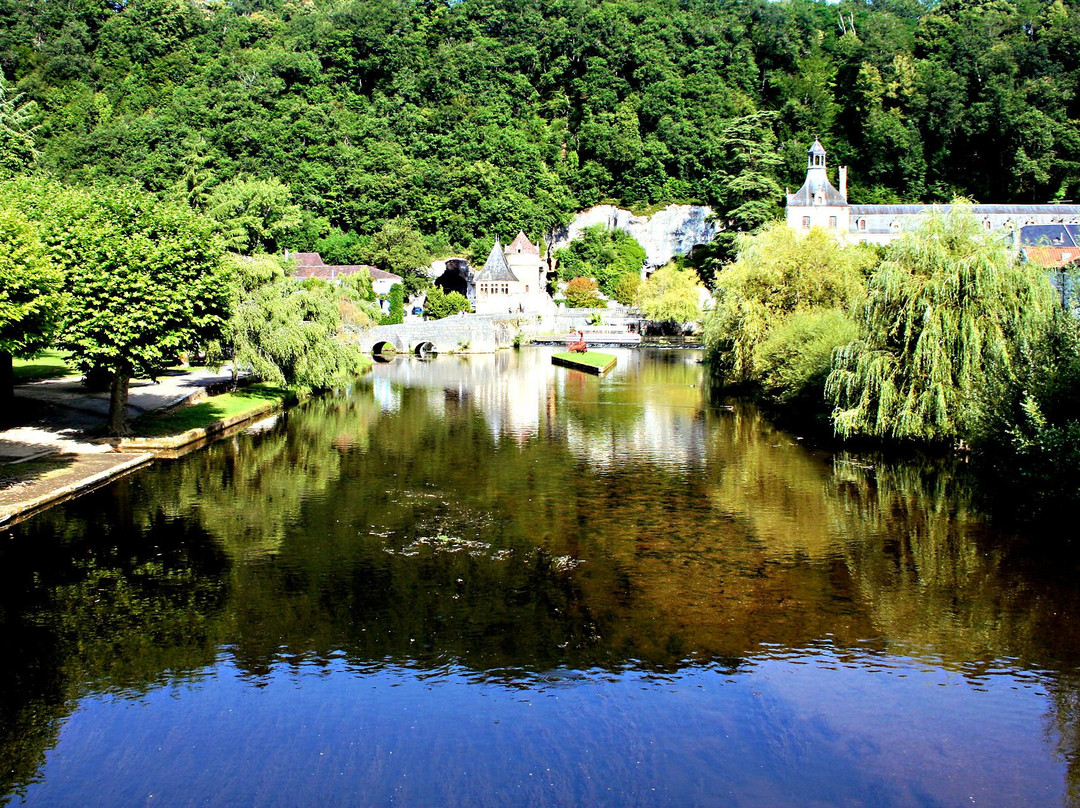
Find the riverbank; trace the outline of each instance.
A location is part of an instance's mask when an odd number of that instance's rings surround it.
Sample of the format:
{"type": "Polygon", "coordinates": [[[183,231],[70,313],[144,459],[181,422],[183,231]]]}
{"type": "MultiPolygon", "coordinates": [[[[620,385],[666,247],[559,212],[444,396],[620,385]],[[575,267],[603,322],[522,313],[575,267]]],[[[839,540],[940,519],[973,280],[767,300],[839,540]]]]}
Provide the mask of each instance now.
{"type": "Polygon", "coordinates": [[[188,370],[171,372],[156,380],[133,380],[129,405],[135,436],[119,439],[102,436],[108,413],[107,394],[87,390],[76,376],[51,372],[53,377],[16,385],[15,425],[0,432],[0,529],[50,505],[93,489],[161,457],[176,457],[277,411],[296,400],[287,390],[257,384],[239,391],[213,394],[231,383],[231,371],[188,370]]]}

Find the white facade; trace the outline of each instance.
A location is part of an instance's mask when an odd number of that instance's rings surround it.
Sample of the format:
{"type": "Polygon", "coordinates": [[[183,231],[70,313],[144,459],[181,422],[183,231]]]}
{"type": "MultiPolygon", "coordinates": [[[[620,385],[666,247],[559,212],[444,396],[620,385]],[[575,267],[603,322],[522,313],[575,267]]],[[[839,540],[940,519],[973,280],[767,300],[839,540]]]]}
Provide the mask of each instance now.
{"type": "MultiPolygon", "coordinates": [[[[834,233],[836,237],[850,243],[887,244],[904,233],[918,228],[920,216],[930,211],[948,212],[952,205],[850,205],[847,199],[847,167],[839,168],[839,190],[832,186],[827,176],[826,153],[819,141],[815,141],[808,154],[807,176],[803,185],[795,194],[787,193],[786,219],[788,226],[803,234],[816,227],[834,233]]],[[[971,205],[970,212],[982,220],[985,229],[1018,235],[1022,226],[1074,224],[1080,221],[1080,205],[1006,205],[971,205]]]]}
{"type": "Polygon", "coordinates": [[[556,306],[547,292],[547,267],[538,250],[521,231],[511,244],[504,251],[498,238],[484,266],[474,279],[475,296],[474,307],[477,314],[542,314],[552,312],[556,306]]]}

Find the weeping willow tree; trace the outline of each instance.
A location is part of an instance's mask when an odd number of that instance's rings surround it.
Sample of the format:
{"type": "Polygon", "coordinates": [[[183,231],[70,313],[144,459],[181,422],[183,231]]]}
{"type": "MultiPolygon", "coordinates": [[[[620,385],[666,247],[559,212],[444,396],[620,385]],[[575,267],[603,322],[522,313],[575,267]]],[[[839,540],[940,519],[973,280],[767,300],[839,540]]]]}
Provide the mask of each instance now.
{"type": "Polygon", "coordinates": [[[846,314],[863,292],[866,276],[878,257],[872,248],[844,245],[826,231],[816,229],[801,237],[780,221],[755,234],[738,237],[738,261],[717,274],[715,286],[716,305],[705,321],[705,341],[710,368],[716,381],[723,385],[761,385],[769,395],[784,401],[798,397],[807,388],[816,386],[818,401],[833,348],[853,338],[855,329],[846,314]]]}
{"type": "Polygon", "coordinates": [[[1053,318],[1055,298],[1047,276],[1020,264],[1002,241],[986,233],[965,205],[956,205],[946,215],[931,214],[919,230],[896,241],[871,279],[858,317],[864,334],[836,351],[825,391],[833,406],[834,429],[844,438],[857,435],[941,443],[972,440],[989,414],[1006,403],[1035,347],[1045,340],[1053,318]]]}
{"type": "Polygon", "coordinates": [[[230,314],[223,329],[224,341],[218,352],[233,358],[234,368],[250,369],[260,379],[302,392],[340,387],[368,368],[370,363],[357,345],[342,333],[342,296],[350,294],[318,281],[301,284],[286,276],[281,261],[273,256],[262,254],[250,258],[234,256],[232,260],[230,314]]]}

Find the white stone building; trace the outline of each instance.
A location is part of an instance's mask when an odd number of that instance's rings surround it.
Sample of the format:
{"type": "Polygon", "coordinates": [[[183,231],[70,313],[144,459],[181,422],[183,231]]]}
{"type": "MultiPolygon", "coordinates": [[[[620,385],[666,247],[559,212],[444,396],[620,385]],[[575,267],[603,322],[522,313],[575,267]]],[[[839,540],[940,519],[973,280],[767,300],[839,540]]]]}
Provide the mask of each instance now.
{"type": "Polygon", "coordinates": [[[476,275],[473,281],[475,292],[474,309],[477,314],[544,314],[554,311],[555,305],[547,290],[547,267],[540,255],[539,249],[529,241],[524,232],[520,232],[504,252],[498,237],[482,269],[476,275]]]}
{"type": "MultiPolygon", "coordinates": [[[[786,194],[786,220],[789,227],[804,233],[815,227],[832,232],[839,238],[852,243],[887,244],[905,232],[916,229],[921,215],[933,210],[944,213],[951,209],[952,205],[852,205],[847,202],[847,167],[839,168],[839,190],[832,185],[827,174],[826,153],[820,142],[816,140],[809,150],[806,180],[798,192],[786,194]]],[[[1021,228],[1034,225],[1066,225],[1080,223],[1080,206],[1063,204],[1021,205],[991,204],[970,206],[970,212],[981,219],[986,231],[1002,231],[1018,237],[1021,228]]]]}

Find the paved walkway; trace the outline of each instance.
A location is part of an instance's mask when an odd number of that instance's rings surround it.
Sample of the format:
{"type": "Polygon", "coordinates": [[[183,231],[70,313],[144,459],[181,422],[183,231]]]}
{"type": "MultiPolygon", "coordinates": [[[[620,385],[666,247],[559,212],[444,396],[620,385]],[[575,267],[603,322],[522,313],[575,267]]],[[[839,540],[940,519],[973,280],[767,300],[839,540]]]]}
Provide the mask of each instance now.
{"type": "MultiPolygon", "coordinates": [[[[152,461],[153,455],[147,452],[118,452],[109,440],[103,439],[109,408],[109,394],[90,392],[82,385],[78,375],[17,385],[15,389],[16,409],[23,423],[0,432],[0,529],[52,503],[91,489],[152,461]]],[[[224,369],[220,372],[199,370],[163,374],[157,381],[133,380],[130,387],[128,413],[131,418],[152,410],[171,407],[205,397],[208,388],[231,381],[231,371],[224,369]]]]}
{"type": "MultiPolygon", "coordinates": [[[[0,463],[18,462],[57,452],[77,454],[97,454],[113,451],[109,442],[100,440],[105,433],[109,404],[109,392],[90,392],[82,385],[78,375],[17,385],[15,389],[17,411],[23,414],[23,423],[0,432],[0,463]]],[[[168,372],[156,380],[131,380],[129,391],[128,414],[131,419],[151,410],[171,407],[204,397],[209,386],[227,383],[231,378],[231,370],[225,368],[220,371],[198,370],[187,372],[168,372]]]]}

